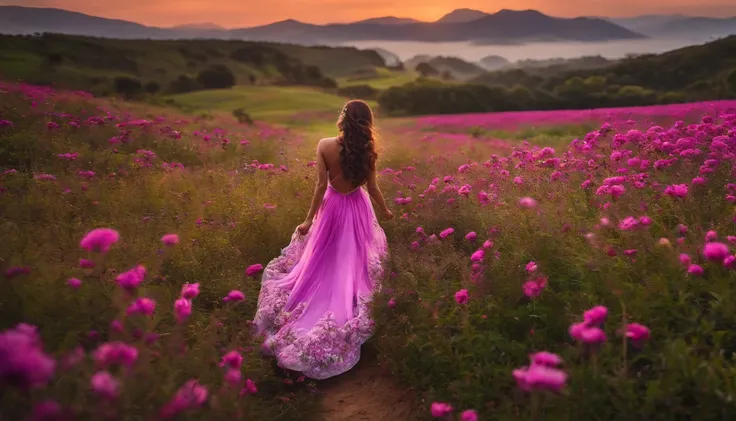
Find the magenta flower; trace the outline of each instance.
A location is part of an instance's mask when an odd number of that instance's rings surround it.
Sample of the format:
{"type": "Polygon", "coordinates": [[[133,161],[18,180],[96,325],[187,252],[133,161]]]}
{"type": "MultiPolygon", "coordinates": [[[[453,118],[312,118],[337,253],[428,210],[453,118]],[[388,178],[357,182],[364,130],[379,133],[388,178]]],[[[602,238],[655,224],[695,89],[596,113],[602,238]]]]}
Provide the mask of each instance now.
{"type": "Polygon", "coordinates": [[[116,282],[125,290],[129,292],[133,291],[144,281],[146,273],[146,269],[143,265],[139,265],[134,268],[120,274],[116,278],[116,282]]]}
{"type": "Polygon", "coordinates": [[[176,234],[167,234],[161,237],[161,241],[164,245],[169,246],[173,246],[179,243],[180,240],[178,235],[176,234]]]}
{"type": "Polygon", "coordinates": [[[202,406],[206,401],[208,396],[208,392],[206,388],[198,383],[197,380],[192,379],[186,382],[177,392],[170,402],[165,405],[161,412],[161,417],[165,419],[169,419],[184,411],[202,406]]]}
{"type": "Polygon", "coordinates": [[[465,237],[465,239],[472,242],[476,240],[477,239],[477,235],[475,232],[471,231],[472,232],[467,233],[465,237]]]}
{"type": "Polygon", "coordinates": [[[444,239],[448,237],[454,233],[454,228],[448,228],[444,230],[439,234],[440,238],[444,239]]]}
{"type": "Polygon", "coordinates": [[[605,332],[601,329],[597,327],[589,327],[580,332],[580,340],[587,344],[600,344],[606,341],[607,339],[605,332]]]}
{"type": "Polygon", "coordinates": [[[710,242],[705,244],[702,252],[705,258],[713,262],[721,263],[725,258],[730,255],[729,248],[726,244],[718,242],[710,242]]]}
{"type": "Polygon", "coordinates": [[[81,286],[82,282],[82,281],[76,278],[71,278],[67,280],[67,285],[74,289],[78,289],[81,286]]]}
{"type": "Polygon", "coordinates": [[[31,421],[64,421],[65,419],[64,412],[60,404],[52,400],[46,400],[35,405],[29,419],[31,421]]]}
{"type": "Polygon", "coordinates": [[[690,265],[692,261],[691,258],[688,254],[682,253],[679,256],[679,260],[682,265],[686,266],[686,267],[690,265]]]}
{"type": "Polygon", "coordinates": [[[637,346],[641,346],[644,342],[650,338],[650,330],[646,326],[636,323],[629,323],[626,328],[625,336],[631,340],[633,344],[637,346]]]}
{"type": "Polygon", "coordinates": [[[546,390],[558,392],[565,386],[567,379],[567,374],[563,371],[555,368],[542,365],[534,365],[513,370],[513,375],[519,388],[526,391],[541,390],[546,390]]]}
{"type": "Polygon", "coordinates": [[[241,301],[245,299],[245,294],[238,290],[233,290],[229,292],[227,296],[223,298],[224,303],[225,302],[234,302],[241,301]]]}
{"type": "Polygon", "coordinates": [[[5,276],[6,278],[11,279],[16,277],[20,275],[25,275],[30,274],[30,268],[26,267],[12,267],[7,270],[6,269],[5,276]]]}
{"type": "Polygon", "coordinates": [[[175,301],[174,306],[174,313],[178,323],[184,323],[188,319],[192,312],[192,306],[191,301],[185,298],[180,298],[175,301]]]}
{"type": "Polygon", "coordinates": [[[543,290],[547,284],[547,279],[543,277],[539,277],[528,281],[524,283],[522,287],[524,295],[530,298],[534,298],[540,295],[543,290]]]}
{"type": "Polygon", "coordinates": [[[94,261],[87,259],[80,259],[79,263],[79,267],[85,269],[91,269],[95,267],[95,265],[94,261]]]}
{"type": "Polygon", "coordinates": [[[730,255],[732,256],[727,256],[723,261],[723,266],[730,269],[736,269],[736,255],[730,255]]]}
{"type": "Polygon", "coordinates": [[[19,323],[15,328],[0,332],[0,385],[6,385],[16,386],[23,389],[29,389],[43,386],[50,380],[53,375],[56,364],[54,360],[43,352],[41,341],[34,326],[19,323]]]}
{"type": "Polygon", "coordinates": [[[447,416],[452,413],[453,407],[447,403],[439,402],[435,402],[431,404],[431,415],[438,418],[447,416]]]}
{"type": "Polygon", "coordinates": [[[238,369],[242,366],[243,359],[242,355],[235,350],[229,352],[223,356],[220,363],[220,367],[224,367],[226,366],[233,369],[238,369]]]}
{"type": "Polygon", "coordinates": [[[706,233],[705,240],[706,242],[710,242],[714,241],[718,239],[718,235],[717,235],[716,231],[711,230],[706,233]]]}
{"type": "Polygon", "coordinates": [[[687,196],[688,190],[688,186],[685,184],[681,184],[677,185],[671,185],[666,187],[664,193],[674,198],[683,198],[687,196]]]}
{"type": "Polygon", "coordinates": [[[240,384],[242,378],[242,374],[240,369],[230,369],[225,372],[224,378],[225,382],[229,384],[230,386],[235,387],[240,384]]]}
{"type": "Polygon", "coordinates": [[[155,310],[156,304],[155,300],[148,298],[142,297],[138,298],[130,304],[127,310],[127,315],[132,315],[138,313],[147,316],[152,316],[155,310]]]}
{"type": "Polygon", "coordinates": [[[608,311],[606,307],[598,305],[594,307],[589,310],[585,311],[583,315],[584,321],[588,326],[602,325],[607,317],[608,311]]]}
{"type": "Polygon", "coordinates": [[[396,300],[393,298],[389,299],[389,300],[387,304],[388,308],[394,308],[396,305],[396,300]]]}
{"type": "Polygon", "coordinates": [[[525,268],[528,273],[532,273],[537,271],[538,267],[538,266],[534,261],[530,261],[525,267],[525,268]]]}
{"type": "Polygon", "coordinates": [[[138,357],[138,349],[132,346],[120,341],[116,342],[110,342],[102,344],[94,351],[92,355],[94,359],[100,366],[105,367],[111,365],[120,365],[130,367],[135,363],[138,357]]]}
{"type": "Polygon", "coordinates": [[[107,253],[112,245],[119,241],[119,233],[113,229],[107,228],[99,228],[91,231],[84,236],[80,243],[80,246],[87,251],[107,253]]]}
{"type": "Polygon", "coordinates": [[[189,300],[194,298],[198,296],[200,292],[199,289],[199,283],[197,283],[191,284],[187,283],[183,285],[181,293],[181,297],[189,300]]]}
{"type": "Polygon", "coordinates": [[[562,358],[555,354],[546,351],[542,351],[530,355],[531,365],[541,365],[551,367],[555,367],[559,365],[563,362],[562,358]]]}
{"type": "Polygon", "coordinates": [[[458,304],[465,304],[468,302],[469,296],[467,289],[462,289],[458,291],[457,291],[455,295],[455,299],[458,304]]]}
{"type": "Polygon", "coordinates": [[[537,201],[534,199],[530,197],[524,197],[519,200],[519,206],[523,207],[524,208],[533,208],[537,206],[537,201]]]}
{"type": "Polygon", "coordinates": [[[471,261],[478,263],[482,262],[484,260],[485,252],[483,249],[480,249],[476,251],[471,255],[471,261]]]}
{"type": "Polygon", "coordinates": [[[246,276],[253,276],[262,271],[264,267],[260,264],[255,264],[248,267],[245,272],[246,276]]]}
{"type": "Polygon", "coordinates": [[[109,399],[114,399],[118,397],[120,385],[119,381],[108,372],[106,371],[102,371],[93,375],[90,380],[92,390],[102,397],[109,399]]]}
{"type": "Polygon", "coordinates": [[[700,276],[704,273],[704,269],[700,266],[696,264],[690,264],[687,269],[688,274],[695,276],[700,276]]]}
{"type": "Polygon", "coordinates": [[[462,412],[460,416],[460,421],[478,421],[478,416],[476,411],[471,409],[462,412]]]}
{"type": "Polygon", "coordinates": [[[240,395],[249,395],[257,393],[257,390],[256,383],[250,379],[246,379],[246,380],[243,387],[240,392],[240,395]]]}

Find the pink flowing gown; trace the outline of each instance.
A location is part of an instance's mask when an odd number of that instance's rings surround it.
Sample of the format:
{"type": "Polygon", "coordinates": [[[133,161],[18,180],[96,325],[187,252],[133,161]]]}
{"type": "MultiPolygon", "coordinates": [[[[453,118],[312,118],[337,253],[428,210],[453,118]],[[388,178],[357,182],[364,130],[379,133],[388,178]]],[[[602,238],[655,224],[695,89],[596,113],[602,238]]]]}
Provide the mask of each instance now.
{"type": "Polygon", "coordinates": [[[369,197],[364,189],[358,188],[348,194],[342,194],[329,185],[310,231],[303,237],[296,231],[292,236],[290,244],[265,268],[254,322],[259,333],[264,335],[263,352],[276,357],[279,367],[300,372],[313,379],[324,379],[341,374],[351,369],[359,361],[361,345],[374,333],[369,304],[373,294],[379,288],[383,261],[387,253],[386,235],[378,223],[369,197]]]}

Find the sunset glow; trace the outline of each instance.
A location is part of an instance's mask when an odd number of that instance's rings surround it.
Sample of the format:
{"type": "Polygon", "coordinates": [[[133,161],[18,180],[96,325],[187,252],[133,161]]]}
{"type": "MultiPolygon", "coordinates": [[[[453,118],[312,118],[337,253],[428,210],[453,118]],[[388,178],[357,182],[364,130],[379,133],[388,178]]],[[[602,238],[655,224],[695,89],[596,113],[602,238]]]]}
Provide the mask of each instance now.
{"type": "Polygon", "coordinates": [[[723,17],[736,15],[736,3],[719,0],[655,0],[644,2],[633,0],[505,0],[488,1],[484,0],[404,0],[398,3],[391,0],[272,0],[265,4],[254,0],[220,0],[215,2],[199,0],[132,0],[116,2],[103,2],[95,0],[0,0],[0,5],[59,8],[104,17],[128,20],[155,26],[169,26],[192,23],[213,23],[226,27],[238,27],[259,25],[291,18],[306,22],[321,24],[333,22],[348,22],[374,17],[388,16],[407,17],[428,21],[432,21],[457,8],[471,8],[491,12],[506,8],[513,9],[535,9],[554,16],[568,17],[585,16],[629,16],[643,14],[682,14],[723,17]]]}

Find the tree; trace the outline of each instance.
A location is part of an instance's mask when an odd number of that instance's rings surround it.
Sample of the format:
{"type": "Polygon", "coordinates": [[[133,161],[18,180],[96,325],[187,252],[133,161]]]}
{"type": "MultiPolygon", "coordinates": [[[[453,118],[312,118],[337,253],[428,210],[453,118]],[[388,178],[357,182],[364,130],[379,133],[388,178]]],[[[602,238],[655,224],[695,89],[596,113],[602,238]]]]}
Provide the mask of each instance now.
{"type": "Polygon", "coordinates": [[[124,76],[120,76],[115,78],[113,82],[114,86],[116,92],[128,98],[134,97],[142,92],[142,86],[140,81],[136,78],[124,76]]]}
{"type": "Polygon", "coordinates": [[[185,75],[181,75],[169,85],[169,91],[172,93],[184,93],[191,92],[197,90],[196,81],[185,75]]]}
{"type": "Polygon", "coordinates": [[[426,62],[421,62],[416,66],[415,70],[420,73],[421,76],[424,77],[436,76],[438,75],[438,71],[428,63],[426,62]]]}
{"type": "Polygon", "coordinates": [[[231,70],[226,66],[219,64],[213,65],[202,71],[197,75],[197,80],[202,87],[206,89],[220,89],[229,88],[235,85],[235,76],[231,70]]]}
{"type": "Polygon", "coordinates": [[[239,123],[243,124],[247,124],[249,125],[253,124],[253,121],[249,114],[245,112],[243,108],[239,108],[234,110],[233,109],[232,115],[237,119],[239,123]]]}
{"type": "Polygon", "coordinates": [[[731,94],[736,95],[736,69],[735,69],[731,71],[731,73],[727,76],[726,81],[726,87],[728,91],[730,91],[731,94]]]}
{"type": "Polygon", "coordinates": [[[160,91],[160,86],[157,82],[153,81],[147,82],[144,86],[145,91],[149,93],[150,94],[155,94],[160,91]]]}

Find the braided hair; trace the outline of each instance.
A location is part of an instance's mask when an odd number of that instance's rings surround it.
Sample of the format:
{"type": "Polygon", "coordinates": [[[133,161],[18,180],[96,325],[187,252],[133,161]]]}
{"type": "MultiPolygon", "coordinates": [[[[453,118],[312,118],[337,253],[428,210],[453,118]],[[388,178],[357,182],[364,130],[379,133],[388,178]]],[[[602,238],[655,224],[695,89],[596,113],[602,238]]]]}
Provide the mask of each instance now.
{"type": "Polygon", "coordinates": [[[358,100],[348,102],[344,107],[336,124],[340,134],[338,138],[342,148],[340,155],[342,175],[345,180],[360,186],[366,182],[371,171],[375,170],[378,156],[375,150],[375,140],[374,119],[372,111],[366,103],[358,100]]]}

